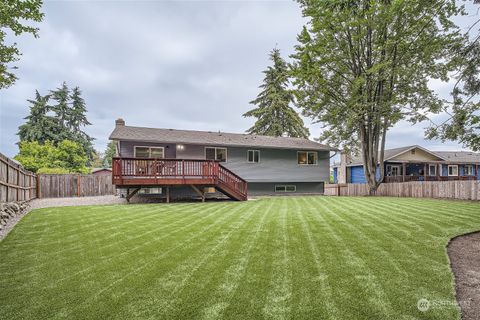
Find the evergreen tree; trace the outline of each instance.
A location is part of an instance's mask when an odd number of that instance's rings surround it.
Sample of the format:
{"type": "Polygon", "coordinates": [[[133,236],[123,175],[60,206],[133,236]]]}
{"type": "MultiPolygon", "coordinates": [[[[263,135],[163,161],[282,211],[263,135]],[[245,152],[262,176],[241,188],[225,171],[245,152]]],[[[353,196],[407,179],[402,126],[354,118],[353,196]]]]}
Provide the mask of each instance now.
{"type": "Polygon", "coordinates": [[[262,90],[255,100],[249,102],[257,107],[245,113],[243,117],[253,117],[257,118],[255,123],[247,132],[251,134],[257,134],[273,136],[284,136],[308,138],[309,134],[309,130],[304,125],[303,121],[296,111],[290,106],[294,101],[294,95],[288,88],[289,81],[288,77],[289,73],[287,64],[280,55],[279,49],[275,48],[270,52],[270,59],[273,63],[273,66],[269,66],[263,73],[265,74],[264,81],[260,87],[262,90]]]}
{"type": "Polygon", "coordinates": [[[43,145],[46,141],[53,141],[57,139],[56,134],[58,131],[58,123],[56,118],[48,115],[50,108],[48,104],[49,96],[41,96],[37,90],[36,92],[34,100],[26,100],[31,104],[30,113],[26,118],[26,123],[20,126],[18,134],[20,138],[20,141],[37,141],[43,145]]]}
{"type": "Polygon", "coordinates": [[[87,119],[86,114],[87,111],[85,102],[81,95],[81,90],[77,87],[70,91],[65,81],[61,87],[50,91],[50,94],[46,96],[41,96],[37,90],[35,100],[28,100],[32,105],[30,109],[30,115],[26,117],[26,123],[20,126],[18,133],[20,141],[35,141],[43,145],[48,140],[56,146],[64,140],[71,140],[81,145],[90,162],[93,159],[94,151],[92,144],[93,139],[81,129],[91,124],[87,119]],[[48,104],[50,100],[54,101],[53,105],[48,104]]]}
{"type": "Polygon", "coordinates": [[[70,100],[70,90],[64,81],[59,89],[49,91],[51,99],[55,101],[55,105],[51,106],[52,111],[54,111],[60,127],[60,136],[58,140],[71,139],[73,131],[68,128],[68,124],[71,123],[71,115],[72,109],[69,104],[70,100]]]}
{"type": "Polygon", "coordinates": [[[110,141],[104,154],[104,167],[111,167],[112,165],[112,157],[114,157],[116,153],[116,145],[115,141],[110,141]]]}

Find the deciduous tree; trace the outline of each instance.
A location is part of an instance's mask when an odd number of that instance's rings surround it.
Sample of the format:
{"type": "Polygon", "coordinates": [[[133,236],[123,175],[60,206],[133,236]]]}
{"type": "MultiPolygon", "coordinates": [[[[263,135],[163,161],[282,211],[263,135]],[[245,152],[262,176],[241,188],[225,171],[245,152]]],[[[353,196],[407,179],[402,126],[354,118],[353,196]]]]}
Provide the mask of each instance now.
{"type": "Polygon", "coordinates": [[[458,29],[450,19],[462,11],[453,0],[433,1],[413,0],[409,1],[361,0],[356,1],[340,0],[332,1],[310,0],[299,0],[304,16],[310,20],[299,35],[292,67],[298,104],[306,114],[324,126],[323,140],[347,149],[359,145],[370,193],[374,194],[384,177],[384,154],[387,131],[399,121],[405,119],[414,122],[424,120],[428,112],[440,112],[443,103],[428,86],[429,79],[447,80],[452,67],[448,62],[452,47],[458,44],[458,29]]]}
{"type": "Polygon", "coordinates": [[[26,33],[32,34],[34,37],[38,37],[38,27],[26,24],[29,22],[40,22],[44,18],[41,12],[42,0],[30,0],[26,1],[18,0],[4,0],[0,2],[0,90],[10,86],[18,79],[12,71],[17,68],[11,64],[18,61],[21,54],[15,43],[11,44],[6,43],[7,34],[12,34],[16,36],[26,33]]]}

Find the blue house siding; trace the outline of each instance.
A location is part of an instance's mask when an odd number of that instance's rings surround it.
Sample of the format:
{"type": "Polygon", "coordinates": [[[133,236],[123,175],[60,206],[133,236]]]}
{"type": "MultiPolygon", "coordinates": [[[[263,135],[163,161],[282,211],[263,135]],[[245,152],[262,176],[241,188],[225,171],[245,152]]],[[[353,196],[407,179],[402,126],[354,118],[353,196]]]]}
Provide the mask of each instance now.
{"type": "Polygon", "coordinates": [[[338,172],[338,168],[336,167],[334,168],[333,169],[333,177],[334,183],[338,183],[338,180],[337,182],[338,178],[337,179],[338,172]]]}
{"type": "Polygon", "coordinates": [[[351,183],[360,184],[366,183],[363,166],[352,166],[351,169],[351,183]]]}

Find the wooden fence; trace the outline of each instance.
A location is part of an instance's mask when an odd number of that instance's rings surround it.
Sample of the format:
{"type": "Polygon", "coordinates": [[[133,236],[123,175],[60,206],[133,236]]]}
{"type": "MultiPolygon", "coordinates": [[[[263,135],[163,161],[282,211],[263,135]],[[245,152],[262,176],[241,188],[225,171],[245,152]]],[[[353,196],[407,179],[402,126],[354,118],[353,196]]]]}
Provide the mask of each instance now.
{"type": "MultiPolygon", "coordinates": [[[[465,200],[475,200],[480,201],[480,181],[428,181],[426,182],[414,182],[392,183],[385,183],[381,184],[376,194],[378,196],[404,197],[425,198],[439,198],[465,200]]],[[[368,195],[368,186],[365,184],[327,184],[325,187],[325,195],[338,196],[363,196],[368,195]]]]}
{"type": "Polygon", "coordinates": [[[92,174],[85,175],[75,174],[43,174],[37,175],[27,170],[12,160],[0,153],[0,202],[5,202],[29,200],[37,198],[85,197],[86,196],[94,196],[111,195],[115,194],[115,189],[112,183],[112,178],[111,174],[100,174],[96,175],[92,174]]]}
{"type": "Polygon", "coordinates": [[[90,174],[86,175],[72,174],[42,174],[38,176],[38,190],[39,198],[51,198],[74,197],[112,195],[115,193],[115,189],[112,183],[112,178],[111,174],[96,175],[90,174]]]}
{"type": "Polygon", "coordinates": [[[33,199],[37,197],[36,187],[37,183],[36,175],[30,171],[26,170],[15,162],[4,155],[0,153],[0,202],[20,201],[33,199]]]}

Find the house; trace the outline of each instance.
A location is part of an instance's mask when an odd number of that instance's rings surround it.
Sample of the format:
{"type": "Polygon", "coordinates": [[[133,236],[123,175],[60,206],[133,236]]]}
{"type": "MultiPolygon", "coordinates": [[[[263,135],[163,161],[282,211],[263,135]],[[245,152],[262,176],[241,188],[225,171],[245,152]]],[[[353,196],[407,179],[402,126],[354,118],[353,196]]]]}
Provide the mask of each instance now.
{"type": "Polygon", "coordinates": [[[111,175],[112,171],[112,169],[110,168],[92,168],[91,173],[94,175],[111,175]]]}
{"type": "Polygon", "coordinates": [[[116,142],[117,154],[112,163],[113,174],[112,179],[117,188],[127,189],[127,199],[140,190],[149,189],[164,194],[168,201],[172,197],[188,197],[196,194],[204,200],[208,195],[220,192],[236,200],[247,200],[247,195],[299,193],[321,194],[324,190],[324,183],[329,180],[330,153],[336,149],[306,139],[285,137],[275,137],[245,134],[151,128],[128,126],[119,118],[109,138],[116,142]]]}
{"type": "MultiPolygon", "coordinates": [[[[384,169],[385,175],[384,182],[430,181],[466,180],[480,180],[479,164],[480,162],[480,153],[467,152],[463,151],[431,151],[418,145],[414,145],[398,148],[385,150],[384,161],[384,169]]],[[[362,159],[359,157],[351,159],[342,154],[340,163],[334,165],[333,174],[335,183],[366,183],[364,172],[362,159]]],[[[377,175],[380,173],[377,167],[377,175]]]]}

